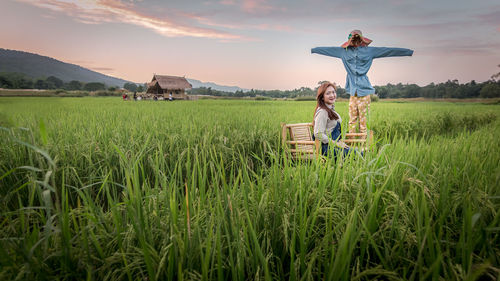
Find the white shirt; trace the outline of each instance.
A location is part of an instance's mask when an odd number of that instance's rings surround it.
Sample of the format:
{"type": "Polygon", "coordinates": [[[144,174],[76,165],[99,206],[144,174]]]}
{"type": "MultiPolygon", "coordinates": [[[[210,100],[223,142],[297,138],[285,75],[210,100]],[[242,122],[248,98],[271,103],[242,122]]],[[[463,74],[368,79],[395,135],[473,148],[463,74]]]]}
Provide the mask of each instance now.
{"type": "MultiPolygon", "coordinates": [[[[328,116],[328,112],[324,109],[318,107],[315,114],[314,121],[315,119],[314,126],[314,130],[313,128],[315,138],[320,140],[323,144],[328,144],[329,139],[331,138],[331,134],[333,130],[337,125],[338,122],[342,122],[340,115],[336,112],[339,117],[339,120],[330,120],[328,116]]],[[[333,105],[326,105],[331,109],[333,109],[333,105]]]]}

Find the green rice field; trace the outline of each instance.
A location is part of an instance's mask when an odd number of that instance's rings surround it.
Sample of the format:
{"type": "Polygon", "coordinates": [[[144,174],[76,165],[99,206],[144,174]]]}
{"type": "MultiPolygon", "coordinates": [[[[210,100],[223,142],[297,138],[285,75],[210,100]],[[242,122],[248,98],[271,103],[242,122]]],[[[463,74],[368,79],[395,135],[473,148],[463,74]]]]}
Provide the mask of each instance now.
{"type": "MultiPolygon", "coordinates": [[[[206,100],[165,102],[143,101],[123,101],[119,98],[4,98],[0,101],[0,280],[411,280],[500,280],[500,104],[433,102],[372,102],[369,126],[375,133],[375,142],[370,152],[361,157],[322,161],[290,161],[280,144],[280,123],[312,122],[315,101],[206,100]]],[[[343,128],[347,128],[347,102],[337,102],[336,107],[343,119],[343,128]]]]}

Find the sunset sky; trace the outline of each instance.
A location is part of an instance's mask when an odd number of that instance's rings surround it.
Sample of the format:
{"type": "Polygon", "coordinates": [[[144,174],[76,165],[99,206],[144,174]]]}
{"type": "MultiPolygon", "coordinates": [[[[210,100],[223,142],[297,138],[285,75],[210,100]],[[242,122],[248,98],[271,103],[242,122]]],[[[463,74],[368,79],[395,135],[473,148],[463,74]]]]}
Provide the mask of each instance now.
{"type": "Polygon", "coordinates": [[[318,81],[329,80],[344,86],[346,74],[342,62],[337,59],[310,53],[311,48],[321,46],[341,46],[352,29],[360,29],[365,36],[373,40],[371,46],[411,48],[415,51],[412,57],[384,58],[375,60],[368,76],[373,85],[384,85],[388,83],[415,83],[422,86],[454,79],[464,83],[474,80],[482,83],[500,70],[500,6],[499,0],[458,1],[448,0],[406,0],[338,1],[314,0],[301,1],[243,0],[186,1],[182,0],[84,0],[80,1],[60,0],[0,0],[0,48],[27,51],[75,64],[112,76],[140,83],[150,81],[153,73],[181,76],[208,82],[251,89],[290,89],[302,87],[315,87],[318,81]]]}

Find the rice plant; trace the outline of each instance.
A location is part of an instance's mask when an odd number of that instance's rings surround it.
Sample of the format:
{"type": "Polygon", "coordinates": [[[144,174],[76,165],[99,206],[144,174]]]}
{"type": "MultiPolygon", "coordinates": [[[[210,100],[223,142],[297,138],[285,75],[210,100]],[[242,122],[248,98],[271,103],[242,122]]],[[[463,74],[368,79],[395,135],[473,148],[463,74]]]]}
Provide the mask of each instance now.
{"type": "MultiPolygon", "coordinates": [[[[168,102],[123,102],[114,98],[0,98],[0,193],[0,280],[175,280],[247,280],[251,279],[326,280],[413,280],[430,279],[453,280],[498,280],[500,272],[500,153],[500,105],[437,103],[373,103],[369,124],[377,139],[375,148],[363,158],[304,162],[290,160],[280,147],[280,122],[308,122],[313,118],[314,102],[276,101],[212,100],[168,102]]],[[[345,129],[348,117],[346,103],[337,103],[345,129]]]]}

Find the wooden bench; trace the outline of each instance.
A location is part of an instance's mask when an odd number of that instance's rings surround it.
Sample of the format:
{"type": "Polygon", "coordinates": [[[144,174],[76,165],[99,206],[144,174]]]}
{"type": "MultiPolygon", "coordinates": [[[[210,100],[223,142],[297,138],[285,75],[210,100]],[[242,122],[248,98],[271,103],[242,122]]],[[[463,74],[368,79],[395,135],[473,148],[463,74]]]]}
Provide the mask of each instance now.
{"type": "MultiPolygon", "coordinates": [[[[313,123],[303,123],[289,124],[281,123],[282,135],[282,144],[293,159],[302,159],[309,160],[318,158],[321,154],[321,143],[317,138],[314,142],[312,139],[312,131],[313,123]]],[[[347,133],[346,137],[343,141],[348,145],[354,147],[358,147],[363,151],[367,150],[373,138],[373,132],[369,130],[369,133],[347,133]]]]}
{"type": "Polygon", "coordinates": [[[362,150],[360,151],[365,151],[369,149],[373,140],[373,132],[374,131],[370,130],[366,132],[368,133],[346,133],[345,137],[344,142],[351,147],[357,147],[362,150]]]}

